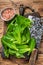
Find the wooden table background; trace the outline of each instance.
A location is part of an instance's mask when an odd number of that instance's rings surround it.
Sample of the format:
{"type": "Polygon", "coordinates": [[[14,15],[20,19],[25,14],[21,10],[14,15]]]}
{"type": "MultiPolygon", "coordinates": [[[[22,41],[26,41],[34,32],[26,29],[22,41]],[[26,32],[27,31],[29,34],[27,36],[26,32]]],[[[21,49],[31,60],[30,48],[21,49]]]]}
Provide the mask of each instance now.
{"type": "MultiPolygon", "coordinates": [[[[34,9],[36,10],[34,11],[38,11],[43,18],[43,0],[12,0],[13,2],[19,6],[21,4],[22,4],[30,6],[34,9]]],[[[36,65],[43,65],[43,37],[41,43],[39,50],[40,52],[38,56],[38,60],[36,61],[36,65]]],[[[0,12],[3,8],[8,7],[13,7],[11,0],[0,0],[0,12]]],[[[0,50],[2,46],[1,43],[1,38],[3,34],[3,28],[4,30],[3,26],[4,24],[2,20],[0,18],[0,50]]],[[[5,59],[3,62],[5,61],[5,64],[3,63],[1,63],[2,59],[0,55],[0,64],[0,65],[6,65],[6,63],[5,59]]],[[[7,60],[9,63],[7,63],[7,65],[14,65],[14,63],[10,61],[10,62],[7,60]]],[[[14,7],[16,10],[17,15],[19,13],[19,9],[14,6],[14,7]]],[[[31,11],[27,11],[25,12],[29,12],[31,11]]],[[[16,63],[15,65],[17,65],[16,63]]]]}

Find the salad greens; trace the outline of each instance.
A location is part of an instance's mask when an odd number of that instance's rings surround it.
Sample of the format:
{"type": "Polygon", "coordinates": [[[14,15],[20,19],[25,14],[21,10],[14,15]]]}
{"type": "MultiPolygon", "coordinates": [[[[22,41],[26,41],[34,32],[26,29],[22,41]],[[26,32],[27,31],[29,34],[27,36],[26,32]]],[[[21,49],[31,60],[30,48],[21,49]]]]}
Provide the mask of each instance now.
{"type": "Polygon", "coordinates": [[[4,53],[7,58],[10,56],[8,55],[14,55],[18,58],[25,58],[24,54],[27,52],[28,52],[27,55],[28,55],[32,52],[35,47],[36,41],[33,37],[31,39],[31,35],[29,29],[31,26],[32,22],[28,19],[22,16],[18,15],[11,21],[11,22],[8,26],[6,33],[2,38],[2,40],[1,38],[2,44],[4,48],[4,53]]]}

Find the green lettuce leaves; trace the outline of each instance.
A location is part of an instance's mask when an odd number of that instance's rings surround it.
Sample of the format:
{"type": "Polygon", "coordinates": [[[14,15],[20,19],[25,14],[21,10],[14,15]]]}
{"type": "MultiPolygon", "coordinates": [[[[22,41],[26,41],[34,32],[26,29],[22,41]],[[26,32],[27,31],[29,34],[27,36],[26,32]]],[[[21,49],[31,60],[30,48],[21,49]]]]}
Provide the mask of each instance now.
{"type": "Polygon", "coordinates": [[[30,33],[29,28],[32,27],[32,21],[29,20],[29,19],[19,15],[17,15],[11,22],[8,26],[7,29],[6,34],[2,37],[1,42],[2,40],[2,44],[4,48],[4,53],[7,58],[10,56],[8,55],[14,55],[18,58],[25,58],[24,54],[27,52],[28,52],[27,55],[28,55],[32,52],[35,47],[36,42],[34,38],[31,38],[31,34],[30,33]]]}

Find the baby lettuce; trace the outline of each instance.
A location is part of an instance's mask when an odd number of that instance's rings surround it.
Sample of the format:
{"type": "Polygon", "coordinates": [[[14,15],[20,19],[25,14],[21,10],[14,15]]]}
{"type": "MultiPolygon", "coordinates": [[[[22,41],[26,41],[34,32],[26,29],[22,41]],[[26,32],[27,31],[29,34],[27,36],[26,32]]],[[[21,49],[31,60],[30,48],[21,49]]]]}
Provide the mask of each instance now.
{"type": "Polygon", "coordinates": [[[28,52],[27,55],[28,55],[32,52],[35,47],[36,42],[34,38],[31,38],[31,35],[29,29],[32,25],[32,21],[31,21],[28,19],[22,16],[18,15],[11,21],[11,22],[8,26],[6,33],[2,38],[2,40],[1,38],[2,44],[4,48],[4,53],[7,58],[10,56],[8,55],[14,55],[18,58],[25,58],[24,54],[27,52],[28,52]]]}

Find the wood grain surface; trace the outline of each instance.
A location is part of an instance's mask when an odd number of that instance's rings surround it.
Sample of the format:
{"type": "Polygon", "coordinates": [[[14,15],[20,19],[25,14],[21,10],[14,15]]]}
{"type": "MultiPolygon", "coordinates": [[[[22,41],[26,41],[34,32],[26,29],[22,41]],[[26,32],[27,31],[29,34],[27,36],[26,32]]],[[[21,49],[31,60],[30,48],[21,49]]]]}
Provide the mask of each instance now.
{"type": "MultiPolygon", "coordinates": [[[[18,7],[21,3],[22,4],[27,5],[33,7],[31,8],[36,9],[34,10],[39,12],[42,17],[43,15],[43,0],[0,0],[0,12],[3,8],[8,7],[14,7],[16,9],[16,13],[19,14],[19,10],[15,5],[13,6],[11,1],[12,1],[16,4],[17,4],[18,7]]],[[[42,41],[39,49],[38,60],[36,61],[36,65],[43,65],[43,41],[42,41]]],[[[15,63],[15,64],[14,63],[14,62],[7,60],[3,60],[0,54],[0,65],[2,65],[19,65],[15,63]]],[[[4,20],[3,22],[0,18],[0,52],[1,50],[2,45],[1,42],[1,37],[3,36],[4,24],[4,20]]],[[[31,11],[27,11],[25,12],[29,12],[31,11]]],[[[23,64],[21,65],[25,65],[27,64],[23,64]]],[[[42,40],[43,40],[43,39],[42,38],[42,40]]],[[[30,58],[30,60],[31,60],[31,59],[30,58]]]]}

